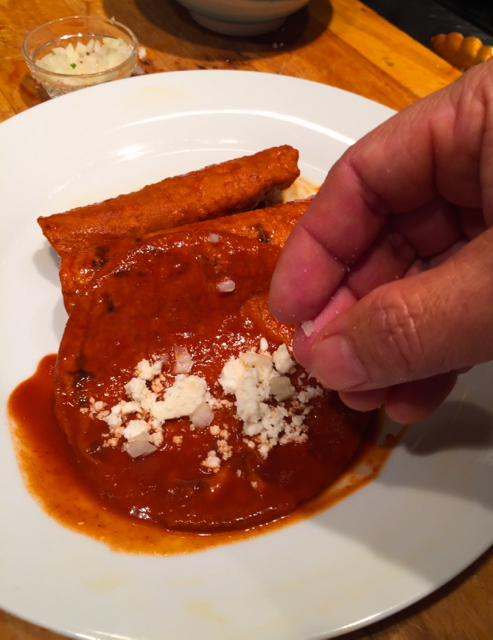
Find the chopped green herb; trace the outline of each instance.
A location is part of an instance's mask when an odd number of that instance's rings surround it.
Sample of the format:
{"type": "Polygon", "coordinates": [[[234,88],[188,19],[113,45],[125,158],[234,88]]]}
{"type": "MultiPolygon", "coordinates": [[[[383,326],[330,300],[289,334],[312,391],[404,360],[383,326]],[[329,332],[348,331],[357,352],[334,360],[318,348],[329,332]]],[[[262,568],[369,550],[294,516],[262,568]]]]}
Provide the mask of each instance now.
{"type": "Polygon", "coordinates": [[[77,67],[76,66],[76,63],[72,63],[69,65],[73,68],[77,67]]]}

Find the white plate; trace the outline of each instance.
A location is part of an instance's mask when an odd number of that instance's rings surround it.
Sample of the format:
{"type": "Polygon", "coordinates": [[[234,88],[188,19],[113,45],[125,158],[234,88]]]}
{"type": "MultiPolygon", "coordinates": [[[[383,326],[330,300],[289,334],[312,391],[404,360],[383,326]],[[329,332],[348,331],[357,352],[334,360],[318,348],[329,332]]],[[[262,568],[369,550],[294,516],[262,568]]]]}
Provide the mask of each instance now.
{"type": "MultiPolygon", "coordinates": [[[[375,482],[317,516],[256,538],[194,554],[170,557],[135,556],[115,553],[90,538],[69,531],[47,516],[27,493],[18,472],[3,409],[0,430],[0,606],[17,615],[75,637],[104,639],[299,640],[331,637],[381,618],[428,594],[467,566],[493,542],[492,368],[488,364],[463,377],[451,400],[427,422],[410,428],[375,482]]],[[[392,114],[388,108],[334,88],[285,77],[246,72],[190,71],[147,76],[111,83],[62,97],[21,114],[0,125],[0,283],[1,407],[16,384],[31,375],[41,357],[57,349],[65,321],[59,288],[56,263],[35,221],[38,217],[135,189],[164,177],[286,142],[300,149],[302,174],[316,184],[348,145],[392,114]]]]}

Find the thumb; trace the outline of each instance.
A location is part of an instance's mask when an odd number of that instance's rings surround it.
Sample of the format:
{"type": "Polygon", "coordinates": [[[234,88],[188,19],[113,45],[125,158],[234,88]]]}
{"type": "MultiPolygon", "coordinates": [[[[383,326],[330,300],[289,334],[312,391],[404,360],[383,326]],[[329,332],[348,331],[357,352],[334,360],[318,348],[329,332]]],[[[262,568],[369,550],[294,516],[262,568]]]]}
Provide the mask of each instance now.
{"type": "Polygon", "coordinates": [[[493,359],[493,228],[468,244],[442,264],[421,274],[379,287],[339,315],[321,329],[308,351],[303,354],[303,365],[327,387],[336,390],[362,391],[381,388],[425,378],[475,365],[493,359]]]}

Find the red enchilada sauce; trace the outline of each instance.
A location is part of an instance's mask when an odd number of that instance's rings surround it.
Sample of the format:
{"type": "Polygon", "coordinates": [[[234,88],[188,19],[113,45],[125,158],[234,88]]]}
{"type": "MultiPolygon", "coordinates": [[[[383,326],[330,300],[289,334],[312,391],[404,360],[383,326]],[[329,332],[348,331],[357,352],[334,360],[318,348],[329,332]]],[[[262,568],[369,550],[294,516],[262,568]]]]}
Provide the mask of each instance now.
{"type": "Polygon", "coordinates": [[[357,452],[350,466],[343,475],[341,486],[337,483],[284,518],[246,531],[233,531],[209,535],[173,532],[147,521],[135,519],[115,509],[92,491],[78,465],[76,458],[56,420],[53,409],[53,386],[56,355],[52,354],[42,359],[35,374],[16,388],[10,397],[8,407],[16,454],[22,476],[30,493],[47,513],[61,524],[72,530],[89,536],[120,552],[169,555],[168,554],[192,552],[259,534],[293,522],[327,508],[374,479],[392,450],[396,440],[390,439],[380,446],[375,443],[378,427],[375,419],[364,433],[357,452]],[[358,473],[363,465],[364,473],[358,473]]]}
{"type": "MultiPolygon", "coordinates": [[[[374,433],[369,428],[371,416],[347,409],[334,394],[326,391],[308,399],[303,416],[308,436],[273,445],[265,456],[255,438],[246,435],[233,405],[234,397],[224,393],[218,382],[224,363],[244,353],[258,351],[261,337],[271,355],[283,343],[290,344],[292,328],[277,323],[267,311],[268,286],[280,249],[225,233],[212,237],[207,232],[157,236],[124,253],[105,267],[82,295],[67,324],[55,370],[55,401],[53,405],[53,355],[43,359],[35,376],[20,385],[11,396],[9,410],[14,421],[18,457],[29,488],[49,513],[67,526],[91,535],[118,549],[148,553],[168,553],[188,551],[243,537],[251,526],[254,533],[322,507],[375,476],[389,450],[372,445],[374,433]],[[188,350],[194,364],[190,374],[204,379],[217,404],[211,426],[194,427],[187,416],[165,421],[161,441],[151,454],[133,458],[121,448],[125,441],[121,436],[112,442],[104,417],[112,407],[126,399],[125,385],[134,377],[138,362],[163,360],[159,381],[167,390],[175,379],[173,356],[177,347],[188,350]],[[321,498],[346,468],[363,454],[372,471],[327,497],[321,498]],[[204,463],[211,451],[220,462],[218,470],[204,463]],[[224,292],[219,285],[227,279],[235,288],[224,292]],[[226,442],[226,455],[218,442],[226,442]],[[98,412],[91,410],[100,401],[98,412]]],[[[312,385],[297,365],[288,375],[296,394],[312,385]]],[[[279,403],[292,410],[288,422],[302,410],[289,399],[279,403]]]]}

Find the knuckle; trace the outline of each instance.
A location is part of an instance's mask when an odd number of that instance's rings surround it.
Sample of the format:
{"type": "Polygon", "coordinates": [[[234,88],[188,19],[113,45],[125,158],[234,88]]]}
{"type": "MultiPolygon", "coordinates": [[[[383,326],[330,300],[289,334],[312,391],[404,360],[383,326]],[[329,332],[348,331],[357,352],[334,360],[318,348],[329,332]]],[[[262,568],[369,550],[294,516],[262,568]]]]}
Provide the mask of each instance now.
{"type": "Polygon", "coordinates": [[[421,362],[425,356],[418,331],[419,321],[422,311],[419,299],[414,299],[411,306],[407,300],[394,292],[388,292],[383,289],[376,298],[370,321],[370,333],[373,337],[373,356],[379,365],[396,376],[399,381],[403,382],[412,379],[412,374],[417,362],[421,362]]]}

